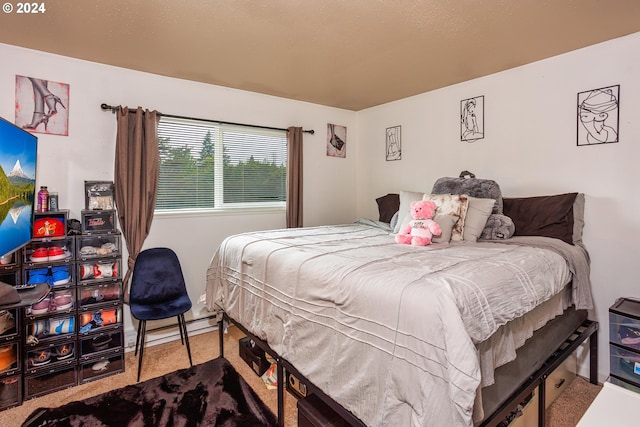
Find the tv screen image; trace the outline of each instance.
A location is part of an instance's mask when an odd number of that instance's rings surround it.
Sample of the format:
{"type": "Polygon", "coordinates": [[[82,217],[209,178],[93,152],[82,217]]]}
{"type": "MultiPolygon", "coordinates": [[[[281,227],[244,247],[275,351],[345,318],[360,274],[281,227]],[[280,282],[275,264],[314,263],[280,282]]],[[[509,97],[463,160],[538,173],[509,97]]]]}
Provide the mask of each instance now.
{"type": "Polygon", "coordinates": [[[0,260],[7,260],[7,256],[28,243],[31,239],[34,219],[34,203],[36,195],[35,185],[36,181],[37,137],[0,117],[0,260]]]}

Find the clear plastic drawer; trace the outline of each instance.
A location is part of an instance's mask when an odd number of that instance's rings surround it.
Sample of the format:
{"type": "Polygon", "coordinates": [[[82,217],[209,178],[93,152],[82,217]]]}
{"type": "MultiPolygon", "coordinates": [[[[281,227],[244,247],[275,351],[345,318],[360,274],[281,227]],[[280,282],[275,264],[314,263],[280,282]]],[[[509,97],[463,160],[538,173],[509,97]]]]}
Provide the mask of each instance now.
{"type": "Polygon", "coordinates": [[[40,371],[44,368],[51,368],[57,365],[64,365],[75,364],[77,360],[76,349],[76,341],[67,339],[45,345],[27,349],[24,363],[25,365],[25,372],[34,371],[40,371]]]}
{"type": "Polygon", "coordinates": [[[76,259],[81,260],[96,259],[94,258],[115,257],[120,256],[121,244],[121,234],[96,234],[98,235],[82,236],[77,236],[76,249],[77,250],[76,259]]]}
{"type": "Polygon", "coordinates": [[[124,372],[124,355],[121,351],[120,353],[109,355],[99,358],[81,362],[80,367],[80,376],[81,374],[80,382],[83,383],[119,373],[124,372]]]}
{"type": "Polygon", "coordinates": [[[0,345],[0,377],[7,375],[13,374],[19,370],[19,353],[20,349],[17,341],[13,342],[7,342],[0,345]]]}
{"type": "Polygon", "coordinates": [[[121,327],[120,329],[93,334],[89,334],[80,338],[79,342],[80,350],[80,359],[83,360],[93,359],[100,355],[122,352],[123,348],[123,331],[121,327]]]}
{"type": "Polygon", "coordinates": [[[26,342],[27,346],[34,346],[47,341],[58,339],[75,337],[77,326],[76,315],[75,314],[68,314],[63,316],[47,318],[33,319],[27,320],[26,325],[26,342]]]}
{"type": "Polygon", "coordinates": [[[115,307],[111,306],[99,308],[94,308],[78,313],[79,321],[79,334],[85,334],[103,330],[103,328],[120,326],[122,321],[122,308],[121,304],[115,307]]]}
{"type": "Polygon", "coordinates": [[[73,365],[57,369],[47,370],[33,375],[25,376],[24,381],[24,388],[25,399],[30,399],[54,392],[60,390],[74,386],[78,384],[77,370],[77,366],[73,365]]]}
{"type": "Polygon", "coordinates": [[[122,282],[109,282],[107,283],[92,284],[85,286],[83,286],[78,289],[78,303],[81,310],[89,310],[97,304],[112,303],[114,306],[120,303],[122,295],[122,282]]]}
{"type": "Polygon", "coordinates": [[[43,300],[31,306],[25,308],[25,313],[29,318],[33,318],[45,316],[58,315],[75,312],[76,290],[75,286],[70,288],[64,288],[56,289],[48,294],[43,300]]]}
{"type": "Polygon", "coordinates": [[[15,339],[18,334],[19,328],[18,323],[20,320],[18,316],[18,309],[9,309],[7,310],[0,310],[0,343],[4,341],[15,339]]]}
{"type": "Polygon", "coordinates": [[[44,265],[33,265],[23,269],[23,284],[36,285],[40,283],[47,283],[54,287],[65,287],[74,286],[75,282],[75,264],[70,262],[50,266],[44,265]]]}
{"type": "Polygon", "coordinates": [[[640,387],[640,354],[612,344],[610,346],[610,370],[611,374],[630,382],[635,385],[640,387]]]}
{"type": "Polygon", "coordinates": [[[609,309],[609,336],[610,342],[626,347],[640,350],[640,301],[625,299],[620,299],[609,309]]]}
{"type": "Polygon", "coordinates": [[[23,249],[24,259],[24,263],[30,265],[52,265],[71,260],[75,257],[75,238],[72,236],[61,237],[61,238],[34,239],[23,249]]]}
{"type": "Polygon", "coordinates": [[[77,279],[79,284],[84,285],[90,283],[109,281],[117,281],[121,279],[121,265],[119,259],[112,259],[108,260],[100,259],[98,260],[78,262],[77,265],[77,279]]]}

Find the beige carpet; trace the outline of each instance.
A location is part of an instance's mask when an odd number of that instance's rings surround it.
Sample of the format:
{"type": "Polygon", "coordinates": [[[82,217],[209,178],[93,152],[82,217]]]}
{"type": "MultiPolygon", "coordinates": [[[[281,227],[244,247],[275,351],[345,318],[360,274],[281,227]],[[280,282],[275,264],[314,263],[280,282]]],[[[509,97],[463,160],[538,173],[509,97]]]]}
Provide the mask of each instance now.
{"type": "Polygon", "coordinates": [[[546,427],[572,427],[576,426],[582,416],[602,388],[602,385],[593,385],[587,380],[578,376],[556,400],[547,408],[546,427]]]}
{"type": "MultiPolygon", "coordinates": [[[[126,372],[27,401],[20,406],[0,412],[0,426],[7,427],[19,426],[32,411],[40,407],[53,407],[92,396],[136,382],[137,360],[131,352],[125,354],[126,372]]],[[[578,378],[556,401],[548,410],[548,427],[574,427],[600,388],[578,378]]],[[[145,354],[141,382],[189,366],[185,348],[178,341],[145,349],[145,354]]],[[[238,355],[238,341],[243,335],[236,327],[230,327],[229,332],[225,337],[225,357],[260,396],[263,401],[277,414],[277,390],[268,390],[260,379],[238,355]]],[[[218,331],[190,337],[191,350],[194,364],[202,363],[219,356],[218,331]]],[[[297,416],[296,399],[285,391],[285,427],[297,427],[297,416]]]]}

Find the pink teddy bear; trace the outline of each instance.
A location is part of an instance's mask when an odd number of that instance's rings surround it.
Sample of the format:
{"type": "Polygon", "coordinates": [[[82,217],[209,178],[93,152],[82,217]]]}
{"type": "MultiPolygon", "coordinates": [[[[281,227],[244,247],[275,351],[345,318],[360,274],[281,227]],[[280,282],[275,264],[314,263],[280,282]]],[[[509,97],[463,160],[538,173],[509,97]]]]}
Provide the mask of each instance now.
{"type": "Polygon", "coordinates": [[[411,203],[411,215],[413,219],[410,223],[395,236],[395,242],[403,244],[410,244],[416,246],[425,246],[430,245],[432,236],[441,234],[441,227],[432,219],[435,214],[436,208],[436,204],[432,201],[415,201],[411,203]]]}

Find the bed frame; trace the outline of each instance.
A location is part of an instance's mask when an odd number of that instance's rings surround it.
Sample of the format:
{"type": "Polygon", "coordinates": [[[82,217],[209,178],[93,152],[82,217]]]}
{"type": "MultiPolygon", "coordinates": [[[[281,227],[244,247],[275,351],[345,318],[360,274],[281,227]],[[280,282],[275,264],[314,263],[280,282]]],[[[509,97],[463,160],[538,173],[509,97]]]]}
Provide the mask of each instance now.
{"type": "MultiPolygon", "coordinates": [[[[545,427],[545,416],[546,378],[560,365],[583,343],[589,338],[590,374],[590,383],[598,384],[598,321],[584,320],[545,361],[542,366],[532,374],[492,413],[484,418],[479,427],[495,427],[516,410],[517,405],[521,402],[538,386],[538,427],[545,427]]],[[[350,425],[356,427],[366,427],[364,423],[353,414],[347,410],[312,383],[290,363],[281,357],[264,341],[258,338],[220,309],[217,315],[219,335],[220,356],[224,358],[224,331],[229,322],[236,326],[276,361],[278,382],[277,387],[277,415],[279,427],[284,427],[284,383],[283,379],[285,370],[304,383],[311,392],[315,394],[326,404],[335,411],[350,425]]]]}

